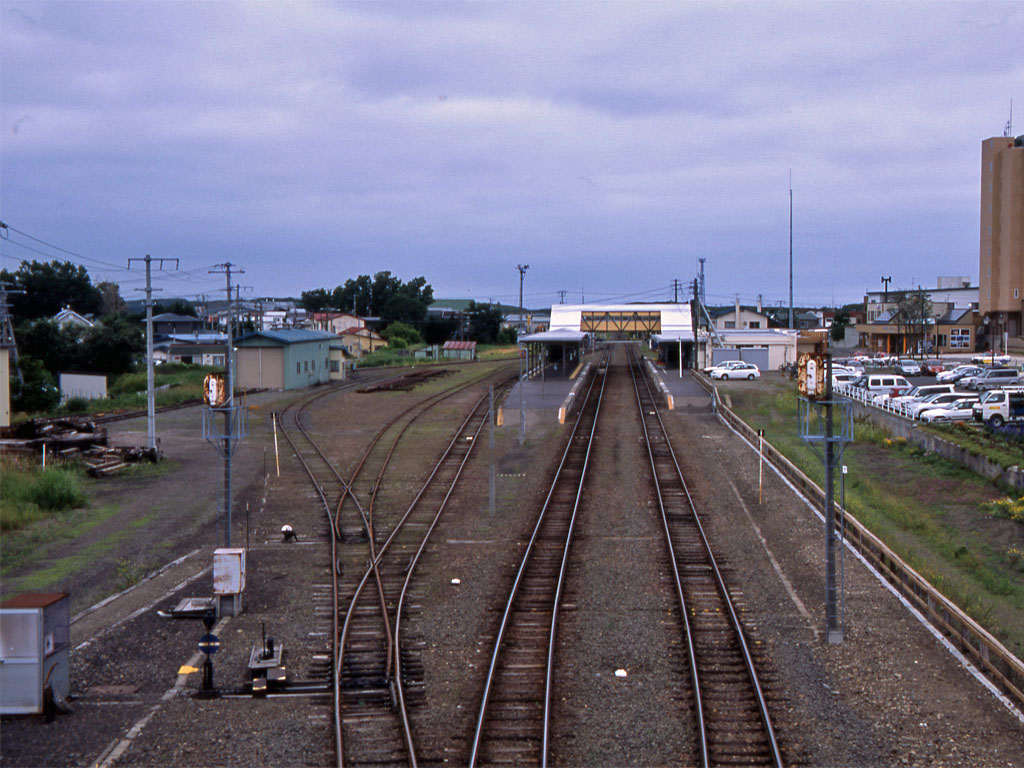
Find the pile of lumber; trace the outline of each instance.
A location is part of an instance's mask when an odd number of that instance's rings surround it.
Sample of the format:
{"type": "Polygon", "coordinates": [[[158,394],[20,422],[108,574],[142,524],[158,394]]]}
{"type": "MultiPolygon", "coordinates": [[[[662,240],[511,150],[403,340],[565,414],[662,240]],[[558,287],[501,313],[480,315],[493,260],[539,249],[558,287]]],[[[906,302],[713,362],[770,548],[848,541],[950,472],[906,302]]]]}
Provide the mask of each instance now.
{"type": "Polygon", "coordinates": [[[86,471],[93,477],[107,477],[119,473],[132,464],[147,461],[155,463],[159,460],[159,450],[137,447],[105,447],[95,446],[82,453],[86,460],[86,471]]]}
{"type": "Polygon", "coordinates": [[[94,446],[105,446],[108,442],[107,430],[86,417],[64,417],[51,419],[41,418],[33,419],[4,430],[0,446],[4,451],[36,453],[41,453],[45,445],[48,453],[63,455],[76,450],[84,450],[94,446]]]}

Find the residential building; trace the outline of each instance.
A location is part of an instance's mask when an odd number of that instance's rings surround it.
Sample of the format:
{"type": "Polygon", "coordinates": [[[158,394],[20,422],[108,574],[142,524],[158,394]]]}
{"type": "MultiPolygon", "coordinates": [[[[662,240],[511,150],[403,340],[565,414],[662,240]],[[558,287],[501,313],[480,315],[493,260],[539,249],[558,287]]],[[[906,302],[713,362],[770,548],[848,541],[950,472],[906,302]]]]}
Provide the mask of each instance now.
{"type": "Polygon", "coordinates": [[[52,318],[57,325],[62,328],[70,326],[76,326],[84,328],[94,327],[95,323],[92,320],[76,312],[69,307],[65,307],[52,318]]]}
{"type": "Polygon", "coordinates": [[[204,331],[204,323],[200,317],[181,315],[170,313],[162,313],[152,317],[154,337],[162,335],[170,336],[198,334],[204,331]]]}
{"type": "Polygon", "coordinates": [[[337,334],[341,339],[345,352],[354,358],[358,359],[379,349],[387,346],[387,342],[375,331],[363,326],[353,326],[337,334]]]}
{"type": "Polygon", "coordinates": [[[970,352],[977,348],[977,339],[979,288],[971,285],[971,278],[964,276],[938,277],[937,287],[916,289],[931,302],[931,313],[923,327],[918,323],[908,324],[899,311],[899,298],[911,290],[868,291],[865,296],[865,321],[856,323],[856,330],[859,335],[859,345],[870,353],[900,354],[970,352]]]}
{"type": "Polygon", "coordinates": [[[337,311],[323,311],[310,313],[311,326],[313,330],[321,330],[339,334],[352,327],[365,327],[365,321],[354,314],[337,311]]]}
{"type": "Polygon", "coordinates": [[[982,316],[981,347],[1002,350],[1008,345],[1012,351],[1024,352],[1024,239],[1024,135],[1015,138],[1009,137],[990,138],[982,142],[980,234],[980,312],[982,316]]]}
{"type": "Polygon", "coordinates": [[[754,330],[767,329],[769,325],[769,316],[757,309],[736,304],[732,307],[706,307],[707,314],[711,319],[716,330],[754,330]]]}

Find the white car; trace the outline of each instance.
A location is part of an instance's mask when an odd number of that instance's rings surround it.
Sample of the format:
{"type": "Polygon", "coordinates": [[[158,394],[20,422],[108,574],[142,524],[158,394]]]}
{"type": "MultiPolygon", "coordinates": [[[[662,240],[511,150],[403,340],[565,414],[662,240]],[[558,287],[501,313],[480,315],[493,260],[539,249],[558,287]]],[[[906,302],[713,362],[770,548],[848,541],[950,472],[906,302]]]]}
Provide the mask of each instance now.
{"type": "Polygon", "coordinates": [[[711,378],[724,380],[735,379],[742,379],[753,380],[760,377],[760,372],[758,367],[751,363],[742,363],[738,365],[728,368],[719,368],[713,369],[710,373],[711,378]]]}
{"type": "Polygon", "coordinates": [[[973,407],[978,401],[977,397],[967,396],[946,404],[942,407],[927,409],[921,412],[918,418],[922,421],[930,423],[941,422],[970,421],[973,417],[973,407]]]}
{"type": "Polygon", "coordinates": [[[832,377],[833,387],[833,391],[841,392],[844,386],[851,383],[859,378],[859,374],[844,372],[834,372],[832,377]]]}
{"type": "Polygon", "coordinates": [[[927,396],[916,402],[907,403],[904,407],[904,412],[911,418],[919,418],[921,413],[927,410],[948,405],[963,399],[963,394],[955,392],[946,392],[944,393],[935,393],[927,396]]]}
{"type": "Polygon", "coordinates": [[[730,360],[711,366],[705,367],[703,370],[704,373],[710,375],[713,370],[718,369],[728,369],[745,363],[741,360],[730,360]]]}

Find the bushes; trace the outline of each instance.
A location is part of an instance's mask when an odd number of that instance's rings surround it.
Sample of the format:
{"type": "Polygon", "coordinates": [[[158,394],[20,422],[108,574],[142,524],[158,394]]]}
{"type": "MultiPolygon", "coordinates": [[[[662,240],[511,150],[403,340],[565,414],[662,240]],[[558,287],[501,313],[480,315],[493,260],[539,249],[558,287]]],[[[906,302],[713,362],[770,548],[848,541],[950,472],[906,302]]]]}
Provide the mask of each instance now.
{"type": "Polygon", "coordinates": [[[3,499],[3,504],[0,508],[0,530],[11,531],[23,527],[56,512],[77,508],[87,503],[88,499],[82,488],[79,475],[73,470],[57,467],[50,467],[44,470],[37,468],[25,468],[12,461],[5,461],[0,476],[0,495],[3,499]]]}

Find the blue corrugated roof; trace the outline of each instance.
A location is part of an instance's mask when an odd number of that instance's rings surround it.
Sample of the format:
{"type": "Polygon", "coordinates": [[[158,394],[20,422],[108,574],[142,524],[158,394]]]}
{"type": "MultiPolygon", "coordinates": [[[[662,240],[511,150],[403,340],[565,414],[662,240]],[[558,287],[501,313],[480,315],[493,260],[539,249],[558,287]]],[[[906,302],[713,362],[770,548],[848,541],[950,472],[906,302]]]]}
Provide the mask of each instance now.
{"type": "Polygon", "coordinates": [[[280,329],[276,330],[257,331],[245,335],[235,340],[236,345],[242,343],[246,340],[256,337],[262,337],[285,344],[289,344],[314,341],[327,341],[337,339],[336,335],[325,331],[302,329],[280,329]]]}

